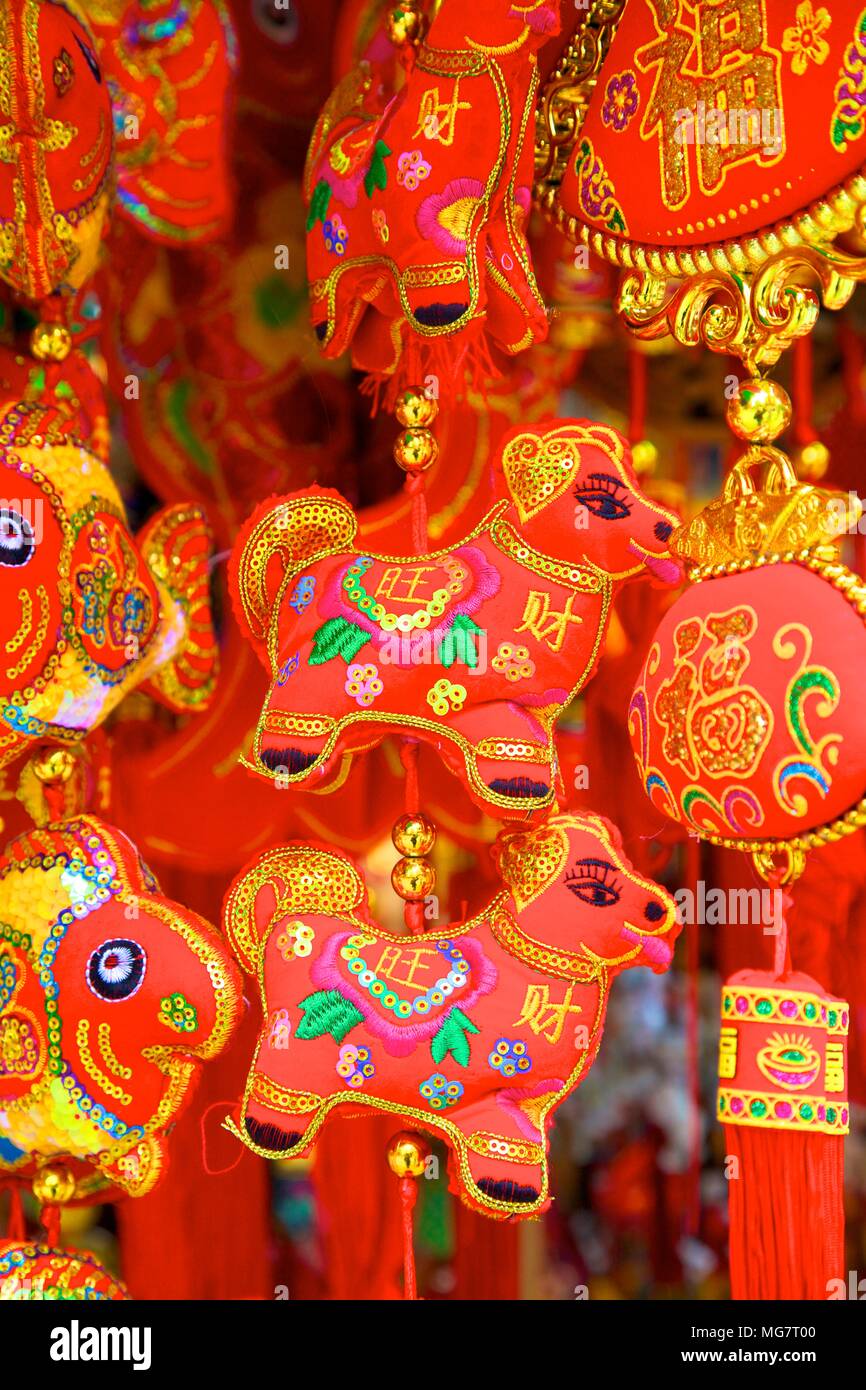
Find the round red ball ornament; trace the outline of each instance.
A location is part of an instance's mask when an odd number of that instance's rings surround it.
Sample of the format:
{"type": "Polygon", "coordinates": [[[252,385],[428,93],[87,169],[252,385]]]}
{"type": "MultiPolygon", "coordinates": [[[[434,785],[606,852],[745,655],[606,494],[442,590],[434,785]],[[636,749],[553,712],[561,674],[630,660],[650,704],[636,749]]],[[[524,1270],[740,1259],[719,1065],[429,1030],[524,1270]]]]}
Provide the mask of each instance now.
{"type": "Polygon", "coordinates": [[[732,470],[721,497],[671,537],[671,549],[685,562],[692,584],[668,611],[655,634],[629,706],[629,726],[638,767],[647,795],[660,810],[707,840],[768,856],[783,848],[791,858],[866,824],[866,748],[861,709],[862,671],[866,655],[866,585],[839,560],[839,538],[852,521],[849,499],[797,480],[789,460],[778,450],[767,447],[748,451],[732,470]]]}

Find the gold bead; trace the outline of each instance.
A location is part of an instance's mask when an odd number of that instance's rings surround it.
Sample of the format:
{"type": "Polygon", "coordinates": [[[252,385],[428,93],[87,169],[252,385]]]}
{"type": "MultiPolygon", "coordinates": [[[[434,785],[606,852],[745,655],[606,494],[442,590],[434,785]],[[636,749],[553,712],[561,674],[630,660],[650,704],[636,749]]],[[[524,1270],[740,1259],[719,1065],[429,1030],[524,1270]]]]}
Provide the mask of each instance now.
{"type": "Polygon", "coordinates": [[[63,1206],[74,1197],[76,1189],[75,1177],[69,1168],[64,1165],[45,1165],[39,1169],[33,1179],[32,1188],[35,1197],[40,1205],[63,1206]]]}
{"type": "Polygon", "coordinates": [[[436,826],[420,813],[411,815],[407,814],[396,821],[392,830],[392,842],[401,855],[412,857],[422,857],[432,850],[436,837],[436,826]]]}
{"type": "Polygon", "coordinates": [[[65,326],[58,323],[49,323],[39,322],[32,331],[30,341],[32,354],[41,361],[51,361],[62,362],[68,355],[72,346],[71,334],[65,326]]]}
{"type": "Polygon", "coordinates": [[[430,861],[422,857],[402,857],[395,865],[392,871],[391,880],[394,890],[404,901],[413,902],[421,901],[431,893],[435,885],[435,871],[430,861]]]}
{"type": "Polygon", "coordinates": [[[438,456],[438,444],[429,429],[411,427],[400,434],[395,442],[393,453],[396,461],[401,468],[408,473],[421,473],[430,468],[438,456]]]}
{"type": "Polygon", "coordinates": [[[817,482],[825,475],[830,461],[830,453],[826,445],[821,440],[815,440],[807,443],[798,449],[794,451],[793,459],[798,477],[804,481],[817,482]]]}
{"type": "Polygon", "coordinates": [[[387,1156],[390,1169],[399,1178],[410,1176],[417,1179],[423,1176],[430,1151],[430,1146],[421,1135],[406,1131],[401,1131],[393,1137],[388,1146],[387,1156]]]}
{"type": "Polygon", "coordinates": [[[750,378],[740,383],[736,395],[729,400],[726,413],[728,423],[733,432],[744,441],[761,444],[771,443],[786,429],[791,420],[792,410],[790,398],[784,388],[774,381],[757,378],[750,378]]]}
{"type": "Polygon", "coordinates": [[[35,755],[32,760],[33,771],[38,780],[44,784],[49,783],[62,783],[68,781],[75,769],[76,759],[72,752],[64,748],[46,749],[35,755]]]}
{"type": "Polygon", "coordinates": [[[658,451],[656,446],[650,439],[644,439],[639,441],[632,446],[632,462],[636,473],[640,475],[653,472],[658,459],[658,451]]]}
{"type": "Polygon", "coordinates": [[[388,33],[392,43],[399,47],[407,43],[416,43],[420,40],[422,28],[422,16],[417,10],[406,5],[396,7],[389,12],[387,20],[388,33]]]}
{"type": "Polygon", "coordinates": [[[400,394],[395,406],[395,412],[398,422],[406,428],[415,427],[425,428],[431,426],[438,414],[438,402],[435,398],[428,396],[422,388],[410,387],[400,394]]]}

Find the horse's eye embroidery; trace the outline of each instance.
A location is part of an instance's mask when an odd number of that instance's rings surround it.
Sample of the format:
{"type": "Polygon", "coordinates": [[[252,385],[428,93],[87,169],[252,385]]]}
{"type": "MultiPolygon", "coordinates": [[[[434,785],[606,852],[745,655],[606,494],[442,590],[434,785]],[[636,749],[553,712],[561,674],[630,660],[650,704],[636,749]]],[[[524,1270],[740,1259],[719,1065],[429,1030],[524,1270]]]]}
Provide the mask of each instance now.
{"type": "Polygon", "coordinates": [[[619,901],[621,890],[615,866],[608,861],[590,858],[577,860],[564,879],[566,887],[578,897],[581,901],[593,906],[610,906],[619,901]]]}
{"type": "Polygon", "coordinates": [[[102,943],[90,956],[87,966],[87,983],[92,992],[102,999],[111,1002],[123,1000],[132,996],[141,986],[146,971],[146,954],[139,944],[129,939],[115,939],[102,943]]]}
{"type": "Polygon", "coordinates": [[[576,500],[592,514],[604,520],[620,520],[631,514],[631,500],[626,488],[620,479],[613,475],[602,473],[591,473],[586,480],[575,487],[574,495],[576,500]]]}
{"type": "Polygon", "coordinates": [[[36,543],[32,527],[27,519],[13,508],[3,507],[0,511],[0,566],[9,567],[20,567],[28,563],[35,551],[36,543]]]}

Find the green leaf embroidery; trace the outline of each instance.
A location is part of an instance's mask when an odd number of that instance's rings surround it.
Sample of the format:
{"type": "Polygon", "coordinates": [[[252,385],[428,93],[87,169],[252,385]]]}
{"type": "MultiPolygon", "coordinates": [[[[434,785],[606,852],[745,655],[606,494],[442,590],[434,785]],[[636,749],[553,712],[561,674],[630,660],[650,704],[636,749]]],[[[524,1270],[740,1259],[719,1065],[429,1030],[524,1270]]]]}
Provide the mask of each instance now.
{"type": "Polygon", "coordinates": [[[341,1043],[349,1031],[359,1023],[364,1022],[364,1017],[354,1004],[337,989],[316,991],[300,1002],[299,1006],[304,1015],[294,1032],[297,1039],[314,1039],[329,1033],[337,1043],[341,1043]]]}
{"type": "Polygon", "coordinates": [[[475,643],[476,635],[482,634],[483,630],[467,615],[457,614],[451,626],[441,639],[439,653],[443,667],[449,668],[459,659],[471,668],[477,667],[478,655],[475,643]]]}
{"type": "Polygon", "coordinates": [[[477,1034],[480,1029],[456,1006],[451,1009],[438,1030],[431,1040],[431,1054],[435,1064],[440,1065],[447,1054],[451,1052],[456,1063],[464,1067],[468,1066],[470,1058],[470,1045],[467,1033],[477,1034]]]}
{"type": "Polygon", "coordinates": [[[372,198],[376,187],[384,191],[387,181],[387,172],[384,161],[392,152],[384,141],[380,139],[376,142],[368,171],[364,179],[364,189],[368,198],[372,198]]]}
{"type": "Polygon", "coordinates": [[[306,230],[310,232],[318,221],[324,222],[332,191],[328,183],[324,180],[320,180],[314,189],[306,221],[306,230]]]}
{"type": "Polygon", "coordinates": [[[312,651],[309,658],[309,665],[323,664],[337,656],[342,656],[347,663],[353,659],[362,646],[371,640],[369,634],[359,625],[342,617],[335,617],[327,620],[314,634],[312,651]]]}

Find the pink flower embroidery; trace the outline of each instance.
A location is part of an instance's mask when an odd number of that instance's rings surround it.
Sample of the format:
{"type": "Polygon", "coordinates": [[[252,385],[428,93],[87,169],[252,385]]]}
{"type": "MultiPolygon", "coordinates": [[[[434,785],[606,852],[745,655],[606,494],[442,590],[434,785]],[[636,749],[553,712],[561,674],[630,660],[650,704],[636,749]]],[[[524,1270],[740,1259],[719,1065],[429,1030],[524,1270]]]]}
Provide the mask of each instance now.
{"type": "Polygon", "coordinates": [[[482,204],[484,186],[478,179],[459,178],[448,183],[442,191],[425,198],[419,207],[416,216],[416,223],[419,233],[424,239],[431,240],[441,251],[453,256],[465,256],[468,237],[477,213],[482,204]]]}
{"type": "Polygon", "coordinates": [[[410,192],[416,189],[421,181],[425,180],[431,174],[431,164],[423,158],[420,148],[410,151],[405,151],[398,157],[397,182],[406,188],[410,192]]]}
{"type": "Polygon", "coordinates": [[[362,707],[368,707],[383,690],[383,681],[379,678],[377,666],[373,664],[364,666],[360,664],[351,664],[347,670],[347,677],[344,688],[346,693],[355,699],[356,703],[362,707]]]}

